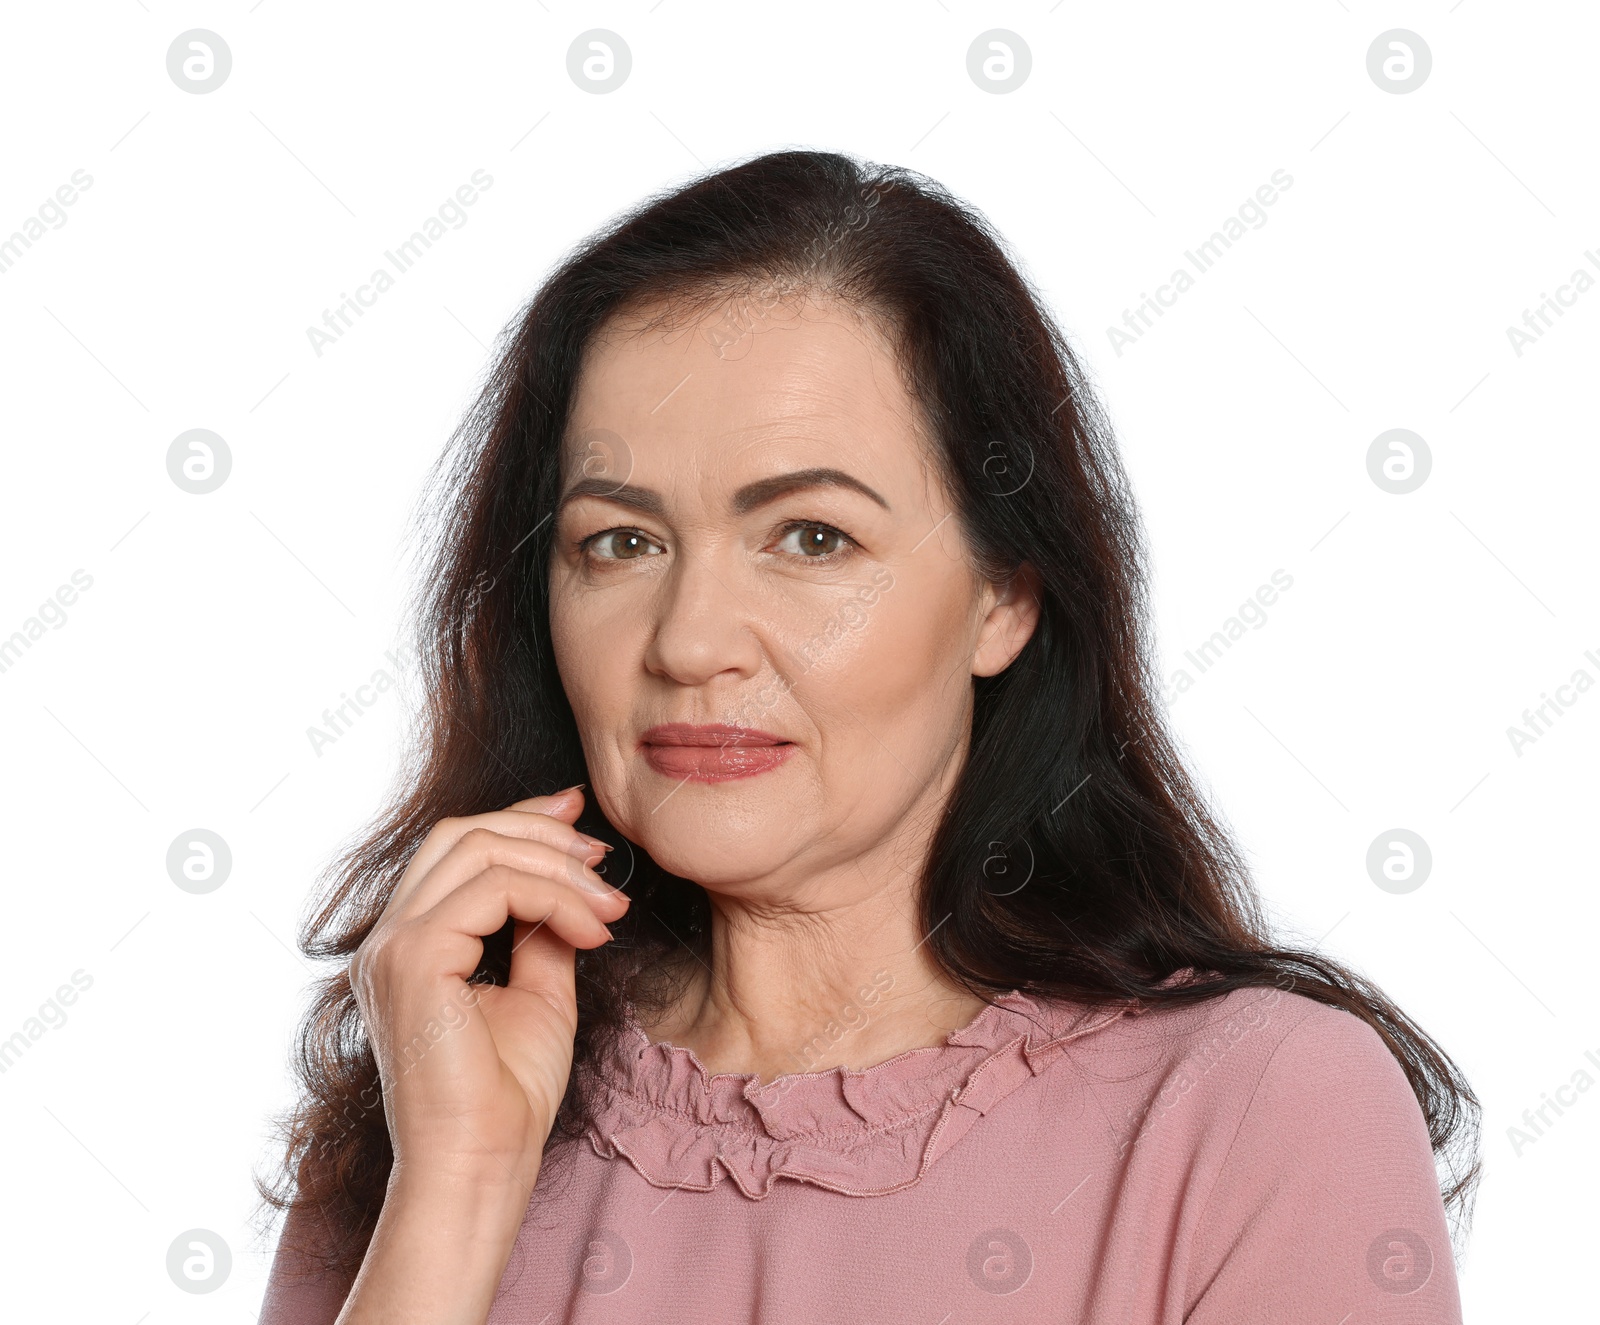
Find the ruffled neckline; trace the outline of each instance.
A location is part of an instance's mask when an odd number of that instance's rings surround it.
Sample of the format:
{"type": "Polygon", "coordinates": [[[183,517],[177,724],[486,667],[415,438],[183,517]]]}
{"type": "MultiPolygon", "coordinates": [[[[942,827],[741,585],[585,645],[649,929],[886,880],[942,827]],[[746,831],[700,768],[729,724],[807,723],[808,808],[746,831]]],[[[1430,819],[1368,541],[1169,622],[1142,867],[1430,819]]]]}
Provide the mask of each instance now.
{"type": "Polygon", "coordinates": [[[586,1134],[600,1157],[624,1157],[651,1185],[709,1192],[726,1174],[749,1199],[764,1199],[780,1176],[807,1182],[850,1196],[883,1196],[911,1186],[985,1114],[1056,1060],[1070,1042],[1146,1008],[1134,1002],[1099,1008],[1012,991],[997,996],[966,1025],[950,1033],[942,1044],[915,1048],[863,1070],[837,1066],[821,1071],[784,1074],[763,1085],[756,1073],[709,1073],[689,1047],[651,1041],[628,1007],[623,1030],[602,1052],[586,1134]]]}

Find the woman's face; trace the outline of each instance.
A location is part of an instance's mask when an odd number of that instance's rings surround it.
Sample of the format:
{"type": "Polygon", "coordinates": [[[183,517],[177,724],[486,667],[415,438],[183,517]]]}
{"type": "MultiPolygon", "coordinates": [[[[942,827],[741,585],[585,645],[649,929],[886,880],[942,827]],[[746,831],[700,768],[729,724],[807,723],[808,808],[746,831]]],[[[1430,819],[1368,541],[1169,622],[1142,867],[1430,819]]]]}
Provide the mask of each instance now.
{"type": "Polygon", "coordinates": [[[1024,645],[1037,613],[1022,575],[1009,593],[978,578],[891,345],[877,325],[832,302],[785,305],[730,340],[725,309],[669,330],[637,334],[634,323],[615,324],[588,348],[569,427],[551,567],[551,623],[558,667],[582,739],[592,793],[611,822],[668,870],[725,893],[837,878],[860,888],[893,867],[915,873],[921,861],[903,848],[923,844],[967,751],[974,676],[1000,672],[1024,645]]]}

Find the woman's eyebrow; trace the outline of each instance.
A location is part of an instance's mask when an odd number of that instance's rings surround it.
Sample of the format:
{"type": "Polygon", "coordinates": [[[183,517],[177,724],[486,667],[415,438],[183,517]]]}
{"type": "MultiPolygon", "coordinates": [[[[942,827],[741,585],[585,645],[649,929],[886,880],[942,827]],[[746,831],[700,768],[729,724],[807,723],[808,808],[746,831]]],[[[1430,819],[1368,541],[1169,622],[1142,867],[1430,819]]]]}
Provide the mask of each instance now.
{"type": "Polygon", "coordinates": [[[835,468],[813,467],[752,482],[739,489],[733,499],[732,506],[735,513],[742,515],[794,491],[812,487],[828,486],[845,488],[861,493],[887,510],[891,509],[885,498],[862,482],[844,471],[835,468]]]}
{"type": "Polygon", "coordinates": [[[571,502],[581,497],[590,496],[627,506],[662,519],[666,518],[666,506],[661,496],[652,489],[628,484],[619,485],[609,479],[598,477],[580,479],[571,485],[558,501],[556,509],[557,516],[571,502]]]}
{"type": "MultiPolygon", "coordinates": [[[[884,497],[845,471],[827,467],[812,467],[755,481],[740,488],[733,497],[732,508],[735,515],[743,515],[795,491],[813,487],[841,487],[859,492],[887,510],[892,509],[884,497]]],[[[663,519],[667,512],[662,498],[654,489],[628,484],[619,485],[602,476],[579,479],[563,495],[558,503],[557,514],[571,501],[584,496],[592,496],[621,504],[663,519]]]]}

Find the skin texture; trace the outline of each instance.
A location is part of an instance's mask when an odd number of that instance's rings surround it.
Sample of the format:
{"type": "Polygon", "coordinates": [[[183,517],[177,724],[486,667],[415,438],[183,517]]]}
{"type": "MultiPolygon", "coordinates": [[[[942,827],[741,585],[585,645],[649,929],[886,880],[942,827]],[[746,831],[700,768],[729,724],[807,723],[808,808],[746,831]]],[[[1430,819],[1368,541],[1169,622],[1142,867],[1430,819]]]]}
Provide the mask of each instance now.
{"type": "MultiPolygon", "coordinates": [[[[564,495],[586,482],[597,489],[561,504],[550,571],[553,633],[560,675],[577,719],[595,795],[613,824],[668,868],[705,886],[714,906],[711,968],[689,958],[681,995],[649,1032],[693,1049],[710,1071],[779,1073],[873,1064],[943,1039],[982,1006],[943,980],[926,957],[913,898],[933,826],[966,753],[974,676],[998,673],[1014,659],[1038,621],[1032,569],[999,586],[977,577],[889,342],[875,323],[833,303],[783,307],[732,346],[710,334],[723,313],[643,334],[622,319],[592,345],[580,379],[563,467],[564,495]],[[708,782],[663,775],[640,752],[643,732],[667,721],[759,727],[794,744],[782,766],[754,777],[708,782]],[[750,484],[811,467],[837,468],[880,495],[815,484],[741,508],[735,496],[750,484]],[[819,1056],[796,1057],[833,1024],[853,1027],[819,1056]],[[654,510],[642,510],[626,486],[655,493],[654,510]]],[[[338,1325],[483,1322],[505,1269],[572,1066],[576,949],[601,946],[630,901],[594,871],[602,853],[574,827],[585,793],[572,790],[437,824],[414,856],[378,924],[351,960],[351,984],[379,1065],[395,1162],[384,1207],[338,1325]],[[509,985],[468,986],[485,935],[516,918],[509,985]]]]}

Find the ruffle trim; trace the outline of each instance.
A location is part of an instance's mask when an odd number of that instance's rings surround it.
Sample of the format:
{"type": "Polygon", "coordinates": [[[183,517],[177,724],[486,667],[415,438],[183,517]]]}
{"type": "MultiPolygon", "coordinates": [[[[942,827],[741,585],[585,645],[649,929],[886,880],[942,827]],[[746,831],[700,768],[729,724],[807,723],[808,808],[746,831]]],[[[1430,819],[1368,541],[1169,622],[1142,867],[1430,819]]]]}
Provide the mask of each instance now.
{"type": "MultiPolygon", "coordinates": [[[[910,1187],[984,1115],[1059,1058],[1068,1043],[1146,1008],[1136,1002],[1096,1008],[1012,991],[999,996],[942,1044],[917,1048],[863,1070],[843,1067],[782,1075],[763,1085],[756,1074],[708,1073],[690,1048],[651,1040],[632,1018],[604,1056],[594,1090],[587,1136],[601,1158],[624,1157],[651,1185],[709,1192],[727,1174],[747,1198],[764,1199],[779,1176],[807,1182],[847,1195],[882,1196],[910,1187]]],[[[1186,978],[1180,971],[1163,984],[1186,978]]]]}

